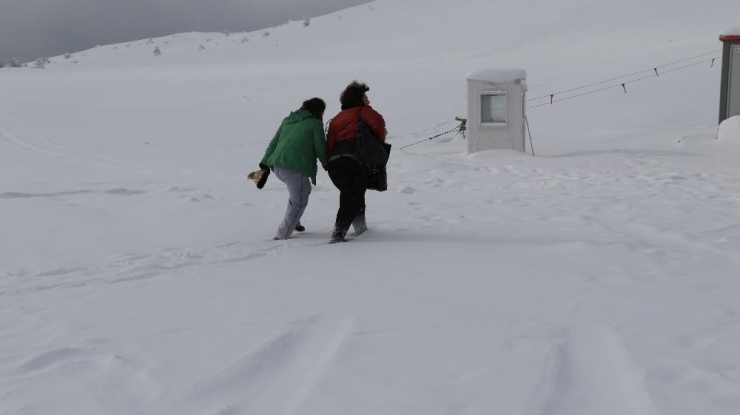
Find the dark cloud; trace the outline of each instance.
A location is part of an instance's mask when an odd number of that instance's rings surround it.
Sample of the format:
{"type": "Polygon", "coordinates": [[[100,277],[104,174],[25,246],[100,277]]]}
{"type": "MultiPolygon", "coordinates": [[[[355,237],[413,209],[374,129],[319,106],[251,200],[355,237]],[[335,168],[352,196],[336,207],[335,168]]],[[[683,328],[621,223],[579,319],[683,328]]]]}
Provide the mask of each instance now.
{"type": "Polygon", "coordinates": [[[215,0],[208,2],[201,0],[127,0],[123,1],[105,0],[0,0],[0,60],[17,57],[27,61],[44,56],[53,56],[87,49],[99,45],[124,42],[190,31],[253,31],[299,19],[306,15],[314,17],[369,2],[368,0],[215,0]]]}

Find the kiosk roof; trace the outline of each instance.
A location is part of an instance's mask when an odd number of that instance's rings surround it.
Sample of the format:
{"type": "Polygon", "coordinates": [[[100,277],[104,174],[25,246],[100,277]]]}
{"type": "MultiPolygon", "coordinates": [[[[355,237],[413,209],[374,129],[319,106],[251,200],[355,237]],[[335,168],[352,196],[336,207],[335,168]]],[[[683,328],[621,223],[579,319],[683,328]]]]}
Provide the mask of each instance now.
{"type": "Polygon", "coordinates": [[[509,68],[507,69],[490,69],[478,70],[471,72],[467,75],[467,80],[501,82],[499,83],[512,82],[518,79],[526,79],[526,71],[522,69],[509,68]]]}
{"type": "Polygon", "coordinates": [[[729,41],[740,40],[740,26],[735,26],[737,27],[730,28],[723,31],[720,35],[719,39],[724,42],[729,41]]]}

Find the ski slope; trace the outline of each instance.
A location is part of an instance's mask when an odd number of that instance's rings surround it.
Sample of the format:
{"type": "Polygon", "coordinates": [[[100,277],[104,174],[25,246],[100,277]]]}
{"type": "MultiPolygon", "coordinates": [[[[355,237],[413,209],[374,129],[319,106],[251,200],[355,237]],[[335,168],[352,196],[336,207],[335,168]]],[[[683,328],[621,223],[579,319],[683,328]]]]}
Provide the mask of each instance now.
{"type": "Polygon", "coordinates": [[[378,0],[348,10],[250,33],[187,33],[96,48],[53,58],[44,68],[0,68],[0,377],[0,414],[344,415],[348,414],[439,415],[736,415],[740,403],[740,117],[717,126],[720,80],[721,31],[739,25],[740,3],[728,0],[620,1],[378,0]],[[368,192],[368,232],[344,244],[327,245],[338,205],[338,192],[322,170],[302,222],[308,230],[286,241],[271,241],[287,203],[287,189],[272,177],[261,191],[248,180],[283,117],[313,95],[327,100],[326,121],[339,111],[338,94],[354,78],[367,83],[373,107],[385,116],[392,145],[388,192],[368,192]],[[465,76],[474,69],[525,68],[531,107],[527,112],[535,155],[495,150],[468,155],[462,135],[429,138],[457,126],[454,117],[465,114],[465,76]]]}

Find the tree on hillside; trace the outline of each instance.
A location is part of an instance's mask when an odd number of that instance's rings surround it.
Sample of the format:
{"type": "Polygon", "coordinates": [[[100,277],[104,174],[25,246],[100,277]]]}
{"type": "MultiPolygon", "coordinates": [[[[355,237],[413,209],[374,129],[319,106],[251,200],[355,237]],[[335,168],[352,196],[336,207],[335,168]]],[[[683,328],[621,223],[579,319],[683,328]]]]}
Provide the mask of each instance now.
{"type": "Polygon", "coordinates": [[[44,57],[39,57],[35,62],[36,67],[42,69],[44,69],[46,64],[51,63],[51,62],[48,58],[44,57]]]}
{"type": "Polygon", "coordinates": [[[3,67],[11,67],[15,68],[24,66],[22,61],[20,59],[16,58],[10,58],[12,59],[7,59],[3,61],[0,61],[0,68],[3,67]]]}

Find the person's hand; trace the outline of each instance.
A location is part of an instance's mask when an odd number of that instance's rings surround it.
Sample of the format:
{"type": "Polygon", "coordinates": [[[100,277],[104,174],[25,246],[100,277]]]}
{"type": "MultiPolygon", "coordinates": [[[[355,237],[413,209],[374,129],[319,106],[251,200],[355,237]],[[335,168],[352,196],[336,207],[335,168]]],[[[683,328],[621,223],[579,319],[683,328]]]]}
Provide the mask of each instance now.
{"type": "Polygon", "coordinates": [[[259,164],[259,168],[262,170],[269,170],[269,166],[266,165],[260,162],[259,164]]]}

